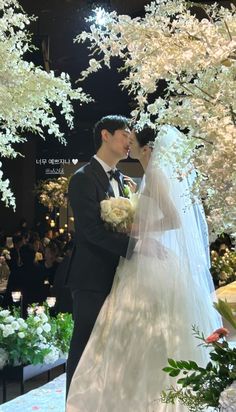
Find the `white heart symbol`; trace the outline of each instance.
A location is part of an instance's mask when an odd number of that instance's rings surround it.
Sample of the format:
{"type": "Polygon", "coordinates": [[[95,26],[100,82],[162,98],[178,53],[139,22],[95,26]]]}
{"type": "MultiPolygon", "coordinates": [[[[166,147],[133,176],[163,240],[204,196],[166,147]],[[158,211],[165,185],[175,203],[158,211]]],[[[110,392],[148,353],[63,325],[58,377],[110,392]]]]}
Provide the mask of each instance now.
{"type": "Polygon", "coordinates": [[[72,162],[75,166],[78,162],[78,159],[72,159],[72,162]]]}

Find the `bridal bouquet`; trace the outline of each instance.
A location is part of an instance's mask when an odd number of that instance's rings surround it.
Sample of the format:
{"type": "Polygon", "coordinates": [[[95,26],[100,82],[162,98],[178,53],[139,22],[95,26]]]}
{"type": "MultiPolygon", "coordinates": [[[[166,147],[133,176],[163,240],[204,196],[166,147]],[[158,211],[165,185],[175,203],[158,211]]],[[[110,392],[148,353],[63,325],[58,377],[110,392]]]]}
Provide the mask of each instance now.
{"type": "Polygon", "coordinates": [[[100,203],[101,207],[101,217],[108,227],[115,231],[120,232],[126,233],[130,231],[133,221],[135,212],[136,204],[136,195],[133,195],[130,199],[122,197],[117,198],[111,197],[108,199],[104,200],[100,203]]]}

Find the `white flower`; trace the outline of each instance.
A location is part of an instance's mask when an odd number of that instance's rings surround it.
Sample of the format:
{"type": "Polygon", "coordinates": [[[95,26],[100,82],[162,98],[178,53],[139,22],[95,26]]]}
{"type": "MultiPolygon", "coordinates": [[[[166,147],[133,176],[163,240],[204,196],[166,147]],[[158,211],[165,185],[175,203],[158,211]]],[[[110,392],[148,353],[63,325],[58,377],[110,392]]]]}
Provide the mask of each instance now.
{"type": "Polygon", "coordinates": [[[44,331],[48,333],[50,330],[51,332],[51,325],[47,323],[45,323],[42,327],[44,331]]]}
{"type": "Polygon", "coordinates": [[[58,360],[60,352],[59,351],[54,345],[51,345],[50,348],[50,353],[45,356],[44,359],[44,363],[48,364],[53,363],[57,360],[58,360]]]}
{"type": "Polygon", "coordinates": [[[8,316],[5,318],[5,322],[11,323],[16,319],[12,316],[8,316]]]}
{"type": "Polygon", "coordinates": [[[48,321],[48,318],[46,314],[44,313],[42,313],[41,316],[41,318],[44,323],[48,321]]]}
{"type": "MultiPolygon", "coordinates": [[[[0,1],[0,10],[1,14],[0,23],[0,53],[1,57],[0,68],[0,91],[1,95],[0,108],[0,120],[1,124],[0,139],[0,152],[3,157],[15,158],[19,153],[15,149],[15,144],[23,143],[25,140],[24,135],[27,130],[32,130],[36,134],[44,138],[44,130],[47,130],[55,136],[61,143],[66,143],[64,136],[55,120],[52,105],[54,103],[61,108],[60,112],[64,116],[67,123],[71,129],[73,125],[73,121],[72,117],[73,111],[72,100],[78,100],[81,102],[88,102],[91,100],[88,96],[84,94],[81,88],[73,89],[68,75],[63,73],[59,76],[55,76],[54,71],[49,73],[40,67],[37,67],[31,62],[24,60],[24,54],[31,47],[27,29],[30,23],[35,18],[30,18],[22,11],[17,0],[0,1]]],[[[2,179],[2,173],[0,170],[0,198],[6,205],[15,207],[15,199],[9,185],[9,179],[2,179]]],[[[90,70],[94,71],[96,66],[92,60],[90,70]]]]}
{"type": "Polygon", "coordinates": [[[6,351],[2,348],[0,348],[0,370],[3,369],[3,368],[6,364],[8,359],[8,355],[6,351]]]}
{"type": "MultiPolygon", "coordinates": [[[[235,205],[236,199],[235,170],[236,134],[236,100],[235,96],[236,82],[235,74],[236,70],[235,49],[236,29],[235,8],[216,8],[213,4],[207,7],[208,18],[200,20],[190,13],[188,2],[181,0],[159,0],[150,3],[146,8],[146,15],[140,20],[126,16],[119,16],[114,12],[104,14],[107,24],[102,26],[96,25],[96,16],[90,18],[91,25],[90,30],[77,37],[76,41],[89,41],[93,57],[92,62],[83,75],[92,73],[91,66],[98,68],[103,65],[109,67],[112,57],[118,56],[123,62],[122,67],[127,74],[120,86],[127,89],[130,94],[134,95],[136,106],[132,112],[134,123],[140,128],[147,125],[159,131],[164,124],[169,124],[185,131],[186,137],[182,154],[177,147],[174,154],[163,153],[163,157],[181,170],[192,161],[197,171],[196,184],[192,186],[193,196],[197,193],[202,197],[209,212],[208,220],[210,227],[216,233],[236,233],[235,205]],[[153,100],[151,93],[156,90],[161,79],[166,79],[166,87],[164,97],[153,100]],[[99,62],[94,61],[97,53],[99,62]]],[[[104,214],[104,221],[110,213],[106,207],[104,214]]]]}
{"type": "Polygon", "coordinates": [[[51,346],[47,343],[42,341],[38,344],[38,348],[41,349],[47,349],[51,346]]]}
{"type": "Polygon", "coordinates": [[[14,333],[14,329],[10,326],[12,325],[6,325],[3,330],[3,337],[7,337],[12,334],[14,333]]]}
{"type": "Polygon", "coordinates": [[[25,333],[21,332],[18,333],[19,338],[23,339],[25,337],[25,333]]]}
{"type": "Polygon", "coordinates": [[[128,213],[124,209],[116,207],[114,207],[111,212],[109,216],[109,220],[115,225],[119,224],[125,220],[128,216],[128,213]]]}
{"type": "Polygon", "coordinates": [[[43,331],[42,327],[37,327],[36,332],[38,335],[41,335],[43,331]]]}
{"type": "Polygon", "coordinates": [[[37,315],[39,315],[43,314],[45,310],[44,306],[40,306],[36,307],[36,310],[35,311],[37,315]]]}
{"type": "Polygon", "coordinates": [[[104,215],[108,215],[110,213],[111,209],[111,202],[107,199],[102,201],[101,200],[100,206],[101,204],[101,210],[104,215]]]}
{"type": "Polygon", "coordinates": [[[27,329],[28,327],[28,326],[24,319],[22,318],[18,318],[18,320],[17,321],[20,326],[21,327],[27,329]]]}
{"type": "Polygon", "coordinates": [[[33,315],[34,313],[34,309],[32,307],[28,307],[27,310],[28,315],[33,315]]]}
{"type": "Polygon", "coordinates": [[[46,343],[47,341],[47,339],[42,335],[39,336],[40,342],[41,343],[46,343]]]}
{"type": "Polygon", "coordinates": [[[223,412],[236,412],[236,381],[235,381],[221,393],[219,400],[220,411],[223,412]]]}
{"type": "Polygon", "coordinates": [[[63,352],[60,350],[59,354],[59,358],[66,359],[68,358],[68,353],[63,352]]]}
{"type": "Polygon", "coordinates": [[[6,316],[10,315],[10,311],[8,310],[1,310],[0,312],[0,316],[4,317],[8,317],[6,316]]]}
{"type": "Polygon", "coordinates": [[[89,60],[89,64],[91,69],[91,71],[96,72],[100,67],[101,69],[101,64],[95,59],[93,58],[89,60]]]}
{"type": "Polygon", "coordinates": [[[18,330],[20,327],[19,323],[17,321],[13,321],[11,324],[11,327],[16,330],[18,330]]]}

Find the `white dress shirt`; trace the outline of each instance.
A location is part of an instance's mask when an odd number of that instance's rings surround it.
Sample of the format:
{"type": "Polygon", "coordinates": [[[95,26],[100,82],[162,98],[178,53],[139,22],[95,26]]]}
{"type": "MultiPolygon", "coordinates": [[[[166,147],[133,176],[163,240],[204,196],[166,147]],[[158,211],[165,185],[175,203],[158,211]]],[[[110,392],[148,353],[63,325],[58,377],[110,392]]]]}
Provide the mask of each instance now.
{"type": "Polygon", "coordinates": [[[119,188],[118,183],[113,177],[110,181],[110,176],[108,172],[112,170],[114,170],[101,159],[96,155],[94,155],[94,157],[100,164],[104,170],[107,175],[113,190],[114,194],[116,198],[120,196],[119,193],[119,188]]]}

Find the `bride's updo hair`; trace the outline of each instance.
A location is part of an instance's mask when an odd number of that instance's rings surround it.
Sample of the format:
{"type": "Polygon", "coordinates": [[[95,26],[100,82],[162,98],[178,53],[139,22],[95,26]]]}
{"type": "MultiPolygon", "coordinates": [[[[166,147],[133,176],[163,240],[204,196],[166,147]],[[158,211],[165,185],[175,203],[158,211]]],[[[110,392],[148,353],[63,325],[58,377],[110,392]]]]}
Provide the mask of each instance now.
{"type": "Polygon", "coordinates": [[[140,146],[141,147],[145,147],[143,146],[147,145],[151,148],[153,148],[154,143],[156,136],[156,131],[153,129],[147,126],[146,126],[141,130],[137,130],[134,128],[135,135],[140,146]]]}

